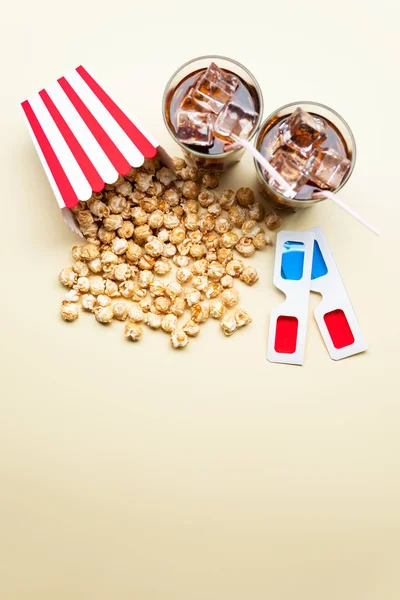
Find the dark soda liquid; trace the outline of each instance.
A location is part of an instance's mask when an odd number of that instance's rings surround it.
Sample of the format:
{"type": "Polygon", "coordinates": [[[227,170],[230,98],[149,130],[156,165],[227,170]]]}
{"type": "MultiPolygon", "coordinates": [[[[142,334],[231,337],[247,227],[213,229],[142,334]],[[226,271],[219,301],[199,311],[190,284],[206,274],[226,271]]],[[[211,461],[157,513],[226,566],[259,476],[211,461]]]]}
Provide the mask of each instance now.
{"type": "MultiPolygon", "coordinates": [[[[206,68],[196,70],[184,78],[169,95],[166,102],[166,116],[169,123],[176,133],[177,127],[177,114],[179,106],[182,100],[191,86],[193,86],[200,75],[206,72],[206,68]]],[[[260,111],[260,104],[258,95],[255,88],[245,82],[235,73],[227,69],[223,70],[233,75],[238,78],[239,82],[238,88],[232,98],[232,100],[243,106],[244,109],[259,113],[260,111]]],[[[205,147],[198,145],[191,145],[185,144],[186,147],[194,151],[207,155],[213,155],[225,153],[224,147],[230,140],[225,141],[214,136],[213,146],[205,147]]]]}
{"type": "MultiPolygon", "coordinates": [[[[348,147],[343,136],[339,130],[332,122],[318,114],[310,112],[312,116],[316,117],[324,123],[326,127],[326,139],[320,146],[321,149],[333,149],[339,154],[341,158],[347,158],[351,161],[351,152],[348,147]]],[[[290,114],[278,117],[274,117],[266,123],[263,129],[260,133],[260,138],[261,142],[258,146],[258,149],[267,159],[271,157],[269,149],[277,137],[279,126],[290,114]]],[[[320,188],[310,181],[302,186],[295,197],[296,200],[310,200],[314,191],[320,191],[320,188]]],[[[265,177],[267,181],[269,177],[265,177]]]]}

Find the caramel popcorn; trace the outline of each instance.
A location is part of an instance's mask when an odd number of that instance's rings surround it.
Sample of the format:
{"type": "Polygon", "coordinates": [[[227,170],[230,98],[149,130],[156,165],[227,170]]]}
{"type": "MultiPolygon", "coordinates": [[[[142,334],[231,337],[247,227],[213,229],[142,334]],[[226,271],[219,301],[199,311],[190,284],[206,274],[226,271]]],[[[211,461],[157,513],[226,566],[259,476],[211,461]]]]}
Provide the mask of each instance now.
{"type": "Polygon", "coordinates": [[[242,309],[237,309],[234,314],[234,318],[236,322],[238,328],[242,327],[252,322],[252,320],[246,311],[242,309]]]}
{"type": "Polygon", "coordinates": [[[182,256],[182,254],[174,254],[176,255],[172,257],[172,262],[178,267],[188,267],[190,264],[190,256],[182,256]]]}
{"type": "Polygon", "coordinates": [[[90,283],[89,278],[85,276],[86,277],[79,277],[77,280],[75,287],[77,291],[81,293],[85,293],[89,292],[90,287],[90,283]]]}
{"type": "MultiPolygon", "coordinates": [[[[119,176],[115,183],[106,185],[104,192],[93,194],[88,202],[80,202],[72,210],[86,243],[72,248],[73,266],[62,270],[58,278],[68,289],[61,307],[61,315],[64,320],[76,320],[80,301],[83,310],[93,313],[99,322],[125,321],[125,338],[136,342],[142,338],[142,321],[154,329],[161,329],[170,335],[173,348],[186,347],[189,337],[197,336],[202,323],[210,317],[220,320],[223,332],[228,335],[252,321],[246,311],[238,308],[233,315],[226,315],[227,309],[238,306],[239,293],[234,286],[235,278],[251,286],[258,280],[257,270],[249,264],[245,266],[238,256],[250,257],[257,250],[261,250],[272,243],[259,224],[264,218],[264,209],[250,188],[240,188],[236,193],[228,188],[217,194],[214,190],[219,184],[219,174],[201,173],[196,167],[188,166],[183,159],[174,159],[175,172],[161,164],[159,157],[145,160],[143,167],[134,167],[126,177],[119,176]],[[173,268],[176,281],[163,281],[154,277],[167,276],[173,268]],[[186,311],[190,313],[189,320],[179,321],[186,311]]],[[[280,226],[280,216],[270,212],[264,219],[269,230],[280,226]]]]}
{"type": "Polygon", "coordinates": [[[64,268],[59,274],[58,278],[60,282],[61,283],[65,286],[70,288],[76,283],[77,279],[77,273],[71,268],[64,268]]]}
{"type": "Polygon", "coordinates": [[[218,282],[222,278],[225,273],[225,270],[223,266],[217,261],[213,261],[209,264],[208,271],[208,277],[210,281],[214,282],[218,282]]]}
{"type": "Polygon", "coordinates": [[[91,294],[83,294],[81,300],[82,298],[82,308],[87,311],[93,312],[94,309],[97,301],[96,302],[96,297],[91,294]]]}
{"type": "Polygon", "coordinates": [[[252,238],[248,237],[242,237],[236,245],[235,247],[238,252],[243,256],[245,257],[249,257],[254,254],[254,253],[256,249],[253,243],[252,238]]]}
{"type": "Polygon", "coordinates": [[[209,311],[210,317],[214,318],[215,319],[221,319],[225,313],[226,312],[226,308],[224,304],[221,300],[217,299],[210,303],[209,307],[209,311]]]}
{"type": "Polygon", "coordinates": [[[275,230],[281,227],[281,217],[274,212],[271,212],[266,215],[265,219],[265,223],[266,227],[270,230],[275,230]]]}
{"type": "Polygon", "coordinates": [[[255,198],[254,191],[247,187],[245,188],[239,188],[236,194],[236,199],[239,205],[244,207],[248,207],[254,204],[255,198]]]}
{"type": "Polygon", "coordinates": [[[170,262],[164,257],[160,257],[155,263],[153,268],[154,272],[158,275],[164,275],[168,273],[170,271],[171,267],[170,262]]]}
{"type": "Polygon", "coordinates": [[[128,322],[125,326],[125,336],[127,339],[135,342],[140,340],[142,337],[143,332],[142,328],[139,324],[132,322],[128,322]]]}
{"type": "Polygon", "coordinates": [[[155,309],[158,313],[165,314],[169,312],[171,305],[171,301],[168,297],[164,296],[160,296],[155,299],[154,304],[155,309]]]}
{"type": "Polygon", "coordinates": [[[254,285],[258,280],[259,279],[257,271],[254,267],[250,266],[246,266],[240,275],[240,279],[245,283],[250,286],[254,285]]]}
{"type": "Polygon", "coordinates": [[[230,189],[225,189],[221,194],[219,200],[220,205],[226,210],[229,210],[234,204],[236,202],[235,195],[234,191],[230,189]]]}
{"type": "Polygon", "coordinates": [[[72,268],[77,275],[79,277],[77,278],[87,276],[89,273],[89,268],[86,262],[84,262],[79,260],[75,262],[75,263],[72,267],[72,268]]]}
{"type": "Polygon", "coordinates": [[[185,310],[186,306],[185,300],[182,298],[177,297],[172,301],[170,309],[172,313],[178,317],[182,316],[185,310]]]}
{"type": "Polygon", "coordinates": [[[103,294],[105,287],[105,280],[100,276],[91,276],[89,280],[90,284],[90,293],[96,296],[103,294]]]}
{"type": "Polygon", "coordinates": [[[199,303],[201,299],[201,292],[197,289],[190,289],[185,295],[185,299],[186,303],[189,308],[199,303]]]}
{"type": "Polygon", "coordinates": [[[183,327],[182,329],[188,336],[193,337],[197,336],[200,332],[200,328],[199,324],[190,319],[183,327]]]}
{"type": "Polygon", "coordinates": [[[110,214],[110,216],[103,220],[103,226],[105,230],[110,231],[115,231],[121,227],[123,222],[123,217],[119,214],[110,214]]]}
{"type": "Polygon", "coordinates": [[[193,277],[193,273],[189,267],[181,267],[177,269],[176,277],[177,281],[182,284],[187,283],[193,277]]]}
{"type": "Polygon", "coordinates": [[[111,279],[107,279],[105,285],[105,294],[111,298],[119,297],[121,294],[117,283],[111,279]]]}
{"type": "Polygon", "coordinates": [[[221,327],[223,332],[226,336],[229,336],[233,334],[237,329],[237,325],[236,321],[234,317],[229,315],[225,315],[220,322],[221,327]]]}
{"type": "Polygon", "coordinates": [[[162,317],[158,314],[155,314],[151,312],[147,312],[144,320],[145,324],[149,326],[150,328],[155,329],[159,329],[161,326],[162,321],[162,317]]]}
{"type": "Polygon", "coordinates": [[[70,302],[78,302],[80,297],[80,293],[78,290],[74,289],[70,289],[66,294],[65,297],[65,301],[70,302]]]}
{"type": "Polygon", "coordinates": [[[63,301],[61,304],[60,313],[61,317],[63,320],[71,322],[77,319],[79,315],[78,310],[76,303],[72,303],[67,301],[63,301]]]}
{"type": "Polygon", "coordinates": [[[96,307],[94,310],[95,317],[98,322],[103,324],[107,324],[112,322],[114,315],[113,310],[111,306],[106,306],[104,307],[96,307]]]}
{"type": "Polygon", "coordinates": [[[221,293],[221,297],[220,298],[223,303],[225,306],[230,308],[236,305],[239,299],[239,294],[236,289],[232,288],[227,288],[221,293]]]}
{"type": "Polygon", "coordinates": [[[181,348],[187,346],[188,342],[187,336],[185,332],[179,329],[175,329],[171,334],[171,343],[174,349],[181,348]]]}
{"type": "Polygon", "coordinates": [[[205,304],[199,303],[191,307],[191,319],[196,323],[200,323],[204,322],[209,318],[210,312],[210,308],[209,306],[205,304]]]}
{"type": "Polygon", "coordinates": [[[166,314],[162,319],[161,324],[161,328],[167,333],[171,333],[176,329],[178,320],[176,315],[172,314],[166,314]]]}
{"type": "Polygon", "coordinates": [[[137,323],[142,322],[144,319],[144,314],[139,304],[134,303],[129,306],[129,310],[128,312],[130,320],[137,323]]]}
{"type": "Polygon", "coordinates": [[[234,277],[238,277],[240,276],[244,269],[244,264],[242,260],[238,259],[233,259],[226,264],[226,273],[231,276],[234,277]]]}
{"type": "Polygon", "coordinates": [[[206,173],[204,174],[202,179],[202,183],[206,188],[213,189],[219,186],[219,174],[210,172],[211,173],[206,173]]]}
{"type": "Polygon", "coordinates": [[[182,294],[182,287],[180,283],[176,281],[171,281],[173,282],[168,283],[166,287],[165,288],[165,293],[169,298],[173,300],[175,299],[182,294]]]}

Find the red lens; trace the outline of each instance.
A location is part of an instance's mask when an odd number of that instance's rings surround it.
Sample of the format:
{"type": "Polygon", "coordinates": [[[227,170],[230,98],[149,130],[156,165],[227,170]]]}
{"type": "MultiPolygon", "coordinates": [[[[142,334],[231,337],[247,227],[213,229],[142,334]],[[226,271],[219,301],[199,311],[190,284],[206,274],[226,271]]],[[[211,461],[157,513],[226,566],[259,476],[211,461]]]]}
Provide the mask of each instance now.
{"type": "Polygon", "coordinates": [[[354,337],[346,317],[342,309],[338,309],[324,314],[324,320],[333,343],[334,347],[338,349],[348,346],[354,343],[354,337]]]}
{"type": "Polygon", "coordinates": [[[279,353],[293,354],[295,352],[297,343],[298,324],[298,320],[296,317],[288,316],[279,316],[277,320],[276,327],[275,345],[274,347],[276,352],[279,353]]]}

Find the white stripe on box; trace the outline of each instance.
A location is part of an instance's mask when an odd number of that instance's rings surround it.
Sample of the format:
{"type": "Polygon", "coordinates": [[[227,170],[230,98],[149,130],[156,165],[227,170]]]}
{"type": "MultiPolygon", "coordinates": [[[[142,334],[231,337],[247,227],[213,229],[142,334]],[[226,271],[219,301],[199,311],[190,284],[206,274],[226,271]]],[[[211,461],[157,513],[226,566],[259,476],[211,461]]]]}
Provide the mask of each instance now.
{"type": "Polygon", "coordinates": [[[98,142],[67,96],[58,82],[47,87],[46,90],[59,111],[94,166],[105,183],[112,184],[118,179],[118,173],[98,142]]]}
{"type": "Polygon", "coordinates": [[[61,133],[52,118],[40,96],[37,94],[28,100],[44,132],[58,159],[69,181],[79,200],[88,200],[92,194],[92,189],[69,147],[61,133]]]}
{"type": "Polygon", "coordinates": [[[87,107],[109,136],[128,162],[133,167],[138,167],[142,165],[144,161],[144,157],[134,144],[97,97],[78,73],[75,70],[65,77],[87,107]]]}

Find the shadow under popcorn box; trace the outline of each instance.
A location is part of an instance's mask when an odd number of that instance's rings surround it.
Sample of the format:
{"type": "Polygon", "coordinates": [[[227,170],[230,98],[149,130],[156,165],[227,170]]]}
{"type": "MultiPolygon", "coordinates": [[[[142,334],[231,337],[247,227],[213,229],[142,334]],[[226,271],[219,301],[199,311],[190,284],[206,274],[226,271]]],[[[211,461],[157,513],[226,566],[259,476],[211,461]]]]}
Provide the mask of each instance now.
{"type": "Polygon", "coordinates": [[[174,169],[172,159],[150,134],[129,117],[88,72],[82,65],[28,99],[21,103],[22,114],[65,221],[74,232],[83,237],[73,214],[73,209],[81,202],[85,202],[117,182],[119,178],[127,176],[135,169],[158,157],[161,163],[168,168],[174,169]]]}

